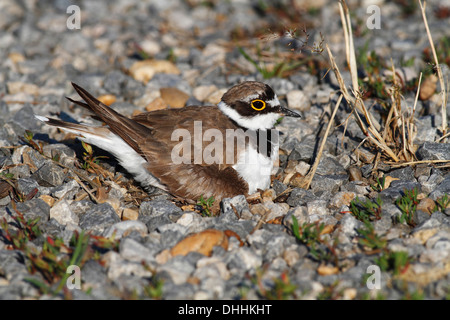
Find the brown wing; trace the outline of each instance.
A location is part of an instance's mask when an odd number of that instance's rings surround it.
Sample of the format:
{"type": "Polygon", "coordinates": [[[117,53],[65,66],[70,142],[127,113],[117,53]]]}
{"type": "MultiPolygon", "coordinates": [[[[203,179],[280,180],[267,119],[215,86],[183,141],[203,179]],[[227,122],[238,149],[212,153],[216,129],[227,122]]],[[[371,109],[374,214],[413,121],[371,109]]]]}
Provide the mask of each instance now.
{"type": "MultiPolygon", "coordinates": [[[[193,106],[180,109],[173,109],[150,112],[137,115],[133,119],[143,126],[151,128],[152,134],[145,139],[145,143],[140,147],[148,163],[148,170],[158,178],[164,184],[170,186],[170,191],[179,196],[196,200],[202,195],[206,197],[214,196],[216,200],[226,197],[230,197],[240,194],[248,194],[248,185],[237,173],[232,167],[236,159],[230,158],[230,154],[227,162],[226,131],[222,128],[235,129],[240,129],[232,122],[216,107],[197,107],[193,106]],[[204,153],[204,149],[218,151],[218,146],[222,147],[218,154],[212,152],[214,159],[208,159],[209,152],[204,153]],[[204,142],[209,131],[213,136],[217,134],[222,137],[222,141],[217,141],[215,136],[204,142]],[[199,113],[208,115],[199,122],[199,113]],[[190,141],[184,136],[183,132],[190,137],[190,141]],[[181,147],[182,151],[178,152],[176,147],[181,147]],[[185,156],[181,164],[181,156],[185,156]],[[210,163],[215,159],[216,163],[210,163]]],[[[242,150],[242,145],[235,142],[230,150],[232,154],[242,150]]]]}

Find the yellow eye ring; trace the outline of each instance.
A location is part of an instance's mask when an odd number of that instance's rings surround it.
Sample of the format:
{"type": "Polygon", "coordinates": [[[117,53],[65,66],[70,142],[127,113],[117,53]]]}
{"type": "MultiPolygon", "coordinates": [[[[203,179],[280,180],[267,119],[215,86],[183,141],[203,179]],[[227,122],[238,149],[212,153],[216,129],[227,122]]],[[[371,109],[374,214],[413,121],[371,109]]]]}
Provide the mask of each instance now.
{"type": "Polygon", "coordinates": [[[266,104],[263,100],[257,99],[256,99],[251,102],[251,106],[254,110],[259,111],[263,110],[266,106],[266,104]],[[259,102],[262,103],[262,106],[258,108],[254,105],[255,102],[259,102]]]}

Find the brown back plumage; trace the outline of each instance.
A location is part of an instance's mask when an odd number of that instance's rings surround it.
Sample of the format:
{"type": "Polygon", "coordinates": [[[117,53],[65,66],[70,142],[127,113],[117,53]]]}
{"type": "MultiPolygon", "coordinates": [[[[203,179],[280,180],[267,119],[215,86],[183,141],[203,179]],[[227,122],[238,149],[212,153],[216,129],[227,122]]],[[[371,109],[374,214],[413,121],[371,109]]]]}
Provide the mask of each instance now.
{"type": "MultiPolygon", "coordinates": [[[[172,151],[180,141],[176,140],[172,141],[172,133],[177,129],[186,129],[194,138],[194,121],[198,121],[200,114],[208,116],[202,118],[202,134],[209,129],[219,129],[225,141],[226,132],[224,128],[239,129],[239,127],[235,124],[216,107],[205,107],[191,106],[180,109],[168,109],[139,114],[130,119],[118,113],[98,100],[84,89],[73,83],[74,88],[86,103],[69,99],[73,102],[91,111],[94,115],[108,126],[110,131],[119,136],[147,161],[146,169],[164,185],[168,188],[169,192],[176,196],[196,201],[202,196],[206,197],[214,196],[216,200],[241,194],[248,194],[248,185],[232,167],[233,163],[228,163],[223,159],[220,164],[207,164],[204,160],[200,163],[195,163],[194,155],[198,152],[203,153],[203,149],[212,142],[202,141],[200,145],[194,145],[194,139],[191,140],[191,162],[178,164],[173,162],[172,151]]],[[[51,124],[64,127],[63,122],[59,121],[51,124]]],[[[235,144],[235,151],[239,153],[241,146],[235,144]]],[[[67,124],[66,128],[73,127],[73,124],[67,124]]],[[[224,148],[223,153],[225,158],[226,153],[224,148]]]]}

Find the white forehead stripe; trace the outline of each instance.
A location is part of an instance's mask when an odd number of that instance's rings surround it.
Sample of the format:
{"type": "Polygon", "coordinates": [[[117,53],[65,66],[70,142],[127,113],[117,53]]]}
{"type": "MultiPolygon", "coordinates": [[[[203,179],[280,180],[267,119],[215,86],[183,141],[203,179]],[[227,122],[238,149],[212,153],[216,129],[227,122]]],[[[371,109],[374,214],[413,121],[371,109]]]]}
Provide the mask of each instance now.
{"type": "Polygon", "coordinates": [[[266,103],[270,105],[271,107],[275,107],[280,105],[280,103],[276,94],[275,94],[274,98],[271,100],[266,101],[266,103]]]}
{"type": "Polygon", "coordinates": [[[258,98],[261,95],[257,94],[252,95],[248,96],[244,99],[241,100],[248,103],[251,101],[258,98]]]}

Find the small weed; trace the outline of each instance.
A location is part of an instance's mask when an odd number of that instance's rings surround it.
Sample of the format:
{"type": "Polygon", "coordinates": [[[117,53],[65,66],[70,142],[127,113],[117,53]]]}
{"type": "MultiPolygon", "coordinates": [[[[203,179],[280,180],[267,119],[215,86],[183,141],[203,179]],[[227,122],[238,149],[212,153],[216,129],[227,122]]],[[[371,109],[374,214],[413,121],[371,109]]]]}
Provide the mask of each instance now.
{"type": "Polygon", "coordinates": [[[424,300],[425,298],[424,292],[420,290],[416,290],[412,292],[406,292],[402,300],[424,300]]]}
{"type": "Polygon", "coordinates": [[[279,62],[275,63],[274,67],[269,67],[265,64],[255,60],[241,47],[239,47],[238,50],[247,61],[254,65],[258,72],[262,75],[264,79],[269,79],[275,77],[282,77],[284,73],[292,70],[297,68],[302,65],[301,63],[293,64],[288,64],[283,60],[279,62]]]}
{"type": "Polygon", "coordinates": [[[356,230],[361,234],[361,236],[359,240],[359,244],[372,250],[381,250],[385,248],[387,244],[387,241],[376,234],[373,224],[370,221],[366,220],[364,222],[365,228],[360,229],[356,230]]]}
{"type": "MultiPolygon", "coordinates": [[[[436,51],[437,58],[439,62],[446,65],[450,65],[450,37],[445,36],[439,39],[435,47],[436,51]]],[[[426,75],[436,72],[436,67],[434,58],[430,47],[428,47],[423,50],[423,61],[432,67],[425,68],[424,73],[426,75]]]]}
{"type": "Polygon", "coordinates": [[[403,15],[408,16],[414,14],[418,7],[417,5],[417,1],[413,0],[394,0],[394,4],[395,2],[401,8],[403,15]]]}
{"type": "Polygon", "coordinates": [[[41,154],[43,154],[43,147],[42,142],[36,143],[33,139],[34,135],[31,131],[27,130],[26,130],[23,138],[20,138],[22,141],[26,143],[41,154]]]}
{"type": "Polygon", "coordinates": [[[443,196],[437,199],[436,200],[436,206],[433,211],[439,211],[444,212],[446,208],[450,205],[450,197],[447,195],[449,194],[444,194],[443,196]]]}
{"type": "Polygon", "coordinates": [[[7,180],[9,180],[14,178],[14,175],[11,173],[4,172],[0,172],[0,179],[7,180]]]}
{"type": "Polygon", "coordinates": [[[367,221],[377,220],[381,219],[381,208],[383,203],[379,196],[374,200],[376,201],[367,200],[363,202],[357,197],[351,201],[350,206],[350,212],[359,220],[364,222],[367,221]]]}
{"type": "Polygon", "coordinates": [[[381,178],[377,178],[376,184],[370,185],[373,190],[377,192],[380,192],[385,189],[385,176],[384,176],[380,179],[381,178]]]}
{"type": "MultiPolygon", "coordinates": [[[[372,297],[369,292],[368,294],[367,292],[362,294],[361,300],[386,300],[387,298],[383,293],[379,292],[378,291],[374,297],[372,297]]],[[[364,281],[364,284],[366,284],[366,281],[364,281]]]]}
{"type": "Polygon", "coordinates": [[[393,274],[396,275],[403,274],[408,268],[410,263],[410,259],[407,252],[401,251],[393,252],[389,251],[383,253],[380,257],[375,259],[375,263],[379,266],[382,271],[393,271],[393,274]]]}
{"type": "Polygon", "coordinates": [[[325,226],[323,223],[319,224],[318,222],[314,223],[305,223],[300,227],[297,220],[295,216],[292,216],[293,223],[292,226],[292,231],[297,240],[304,244],[308,246],[313,246],[316,242],[320,242],[320,235],[323,230],[325,226]]]}
{"type": "Polygon", "coordinates": [[[29,243],[43,235],[38,225],[39,218],[26,220],[21,212],[18,211],[13,204],[16,215],[10,215],[14,221],[8,224],[5,218],[0,221],[2,239],[6,242],[9,248],[22,251],[25,258],[25,263],[30,274],[38,273],[42,276],[43,281],[33,278],[24,279],[32,284],[43,294],[48,294],[57,295],[61,293],[67,298],[66,282],[70,275],[67,270],[70,265],[75,265],[81,268],[87,260],[93,258],[101,252],[109,250],[118,250],[119,242],[112,239],[108,239],[103,237],[88,235],[83,232],[74,234],[68,245],[65,245],[63,240],[59,238],[54,239],[50,237],[45,238],[42,245],[42,250],[36,250],[34,246],[30,246],[29,243]],[[14,225],[17,230],[13,230],[9,225],[14,225]]]}
{"type": "Polygon", "coordinates": [[[412,190],[404,190],[404,194],[401,198],[397,199],[396,203],[402,213],[398,220],[401,223],[406,223],[411,226],[415,226],[414,217],[418,203],[419,203],[417,198],[418,192],[417,187],[412,190]]]}
{"type": "Polygon", "coordinates": [[[156,299],[158,300],[162,299],[164,281],[156,277],[152,277],[148,285],[144,286],[144,295],[152,299],[156,299]]]}
{"type": "Polygon", "coordinates": [[[39,221],[40,217],[34,219],[30,219],[26,220],[22,213],[16,210],[14,202],[11,202],[16,213],[16,215],[12,217],[14,221],[14,224],[17,229],[15,232],[10,229],[5,217],[0,221],[0,225],[2,229],[1,236],[11,245],[13,249],[21,250],[25,250],[27,247],[27,243],[37,238],[42,234],[38,226],[39,221]]]}
{"type": "Polygon", "coordinates": [[[383,78],[383,72],[386,68],[386,65],[382,58],[373,51],[369,52],[368,47],[370,42],[366,42],[364,46],[358,51],[358,56],[356,57],[358,66],[362,68],[367,77],[367,80],[358,79],[361,88],[364,93],[364,98],[374,97],[379,99],[384,100],[388,99],[389,95],[386,89],[386,84],[383,78]]]}
{"type": "Polygon", "coordinates": [[[82,164],[82,168],[86,170],[87,170],[91,169],[94,165],[98,165],[99,163],[99,159],[102,158],[108,158],[105,156],[94,156],[94,154],[92,146],[87,143],[83,141],[81,141],[83,147],[85,151],[84,153],[83,151],[83,157],[84,163],[82,164]]]}
{"type": "Polygon", "coordinates": [[[213,206],[215,200],[214,197],[211,196],[210,198],[206,199],[204,199],[203,194],[197,202],[197,204],[200,208],[200,210],[203,216],[211,216],[212,214],[211,209],[213,206]]]}
{"type": "Polygon", "coordinates": [[[317,297],[318,300],[337,300],[341,298],[343,294],[343,289],[338,290],[339,280],[336,280],[334,283],[324,289],[324,291],[320,293],[317,297]]]}
{"type": "Polygon", "coordinates": [[[337,267],[338,263],[338,258],[335,249],[337,245],[337,240],[331,245],[329,244],[321,238],[322,233],[325,227],[325,224],[317,222],[311,223],[305,223],[299,226],[298,221],[295,216],[292,216],[292,231],[296,239],[300,242],[305,245],[310,249],[310,253],[312,257],[319,261],[333,262],[337,267]]]}
{"type": "Polygon", "coordinates": [[[298,287],[290,281],[289,277],[286,272],[283,272],[279,278],[273,278],[273,285],[270,289],[266,289],[263,284],[263,276],[266,269],[261,269],[256,271],[256,275],[250,280],[258,287],[258,292],[263,299],[274,300],[286,300],[290,298],[296,299],[295,291],[298,287]]]}
{"type": "Polygon", "coordinates": [[[176,63],[177,59],[177,57],[173,48],[170,48],[170,49],[167,55],[166,60],[167,60],[173,63],[176,63]]]}

